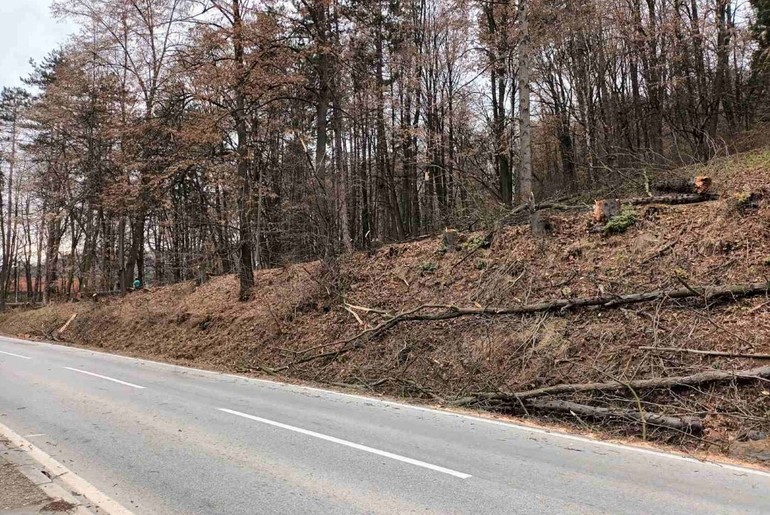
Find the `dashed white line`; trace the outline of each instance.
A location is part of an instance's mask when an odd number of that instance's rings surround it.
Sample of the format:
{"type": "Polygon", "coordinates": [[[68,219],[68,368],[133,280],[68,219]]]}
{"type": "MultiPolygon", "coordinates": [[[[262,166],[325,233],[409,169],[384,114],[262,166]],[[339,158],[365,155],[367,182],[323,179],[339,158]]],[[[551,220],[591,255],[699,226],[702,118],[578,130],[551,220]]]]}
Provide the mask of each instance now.
{"type": "Polygon", "coordinates": [[[684,462],[695,465],[726,470],[739,474],[747,474],[770,478],[770,473],[746,466],[734,465],[719,461],[688,456],[670,451],[643,447],[630,443],[626,444],[600,440],[596,438],[562,432],[558,430],[517,423],[513,421],[499,420],[487,417],[432,407],[415,405],[384,398],[380,398],[304,385],[296,385],[270,379],[256,378],[230,373],[217,372],[194,367],[177,365],[157,360],[145,359],[89,349],[84,349],[3,336],[0,340],[28,345],[44,346],[64,353],[98,355],[108,359],[120,360],[172,369],[188,373],[193,372],[216,379],[224,377],[269,386],[289,393],[312,392],[330,396],[352,399],[357,401],[424,412],[443,417],[459,418],[484,424],[499,426],[518,432],[539,434],[556,439],[570,440],[587,445],[609,448],[623,452],[642,454],[662,459],[684,462]]]}
{"type": "Polygon", "coordinates": [[[95,377],[114,382],[120,384],[138,389],[144,389],[145,387],[113,378],[94,373],[79,369],[68,367],[64,367],[65,369],[77,372],[95,377]]]}
{"type": "Polygon", "coordinates": [[[11,356],[18,358],[30,360],[33,358],[21,355],[3,351],[0,351],[0,354],[3,354],[11,356]]]}
{"type": "Polygon", "coordinates": [[[406,457],[334,437],[282,423],[232,410],[221,408],[217,410],[227,413],[266,424],[338,444],[392,459],[432,470],[463,479],[467,479],[473,476],[468,474],[418,460],[406,457]]]}

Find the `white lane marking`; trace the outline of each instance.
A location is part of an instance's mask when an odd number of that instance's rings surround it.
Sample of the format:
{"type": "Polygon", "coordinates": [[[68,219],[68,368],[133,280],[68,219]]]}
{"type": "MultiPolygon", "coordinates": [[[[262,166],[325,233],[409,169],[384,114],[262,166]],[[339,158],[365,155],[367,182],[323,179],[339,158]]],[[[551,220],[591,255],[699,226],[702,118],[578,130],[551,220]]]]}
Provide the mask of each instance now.
{"type": "Polygon", "coordinates": [[[66,369],[88,375],[103,379],[124,385],[138,389],[144,389],[145,387],[113,378],[94,373],[79,369],[68,367],[63,367],[66,369]]]}
{"type": "Polygon", "coordinates": [[[303,385],[296,385],[269,379],[255,378],[236,374],[217,372],[193,367],[178,365],[160,361],[74,347],[69,347],[58,344],[0,336],[0,341],[5,341],[51,347],[63,352],[93,354],[107,358],[115,358],[141,364],[148,364],[188,372],[192,371],[214,378],[228,377],[254,383],[269,385],[291,393],[298,393],[302,391],[316,392],[332,396],[348,398],[364,402],[425,412],[440,416],[460,418],[476,422],[500,426],[517,431],[539,434],[606,448],[611,448],[619,451],[638,453],[660,458],[732,471],[739,474],[749,474],[770,478],[770,473],[750,467],[734,465],[709,459],[701,459],[672,452],[645,448],[636,445],[615,443],[549,429],[500,420],[443,409],[421,406],[385,399],[303,385]]]}
{"type": "Polygon", "coordinates": [[[28,452],[30,457],[36,461],[54,478],[62,484],[67,486],[69,490],[83,496],[100,510],[111,515],[133,515],[133,513],[108,496],[104,494],[95,487],[21,436],[8,427],[0,423],[0,434],[23,451],[28,452]]]}
{"type": "Polygon", "coordinates": [[[45,434],[27,434],[29,435],[24,435],[24,438],[28,438],[35,437],[45,436],[45,434]]]}
{"type": "Polygon", "coordinates": [[[403,456],[348,441],[286,424],[223,408],[217,410],[227,413],[273,426],[342,445],[381,456],[451,475],[462,479],[466,479],[472,477],[471,475],[403,456]]]}
{"type": "Polygon", "coordinates": [[[33,358],[21,355],[3,351],[0,351],[0,354],[3,354],[11,356],[18,358],[30,360],[33,358]]]}

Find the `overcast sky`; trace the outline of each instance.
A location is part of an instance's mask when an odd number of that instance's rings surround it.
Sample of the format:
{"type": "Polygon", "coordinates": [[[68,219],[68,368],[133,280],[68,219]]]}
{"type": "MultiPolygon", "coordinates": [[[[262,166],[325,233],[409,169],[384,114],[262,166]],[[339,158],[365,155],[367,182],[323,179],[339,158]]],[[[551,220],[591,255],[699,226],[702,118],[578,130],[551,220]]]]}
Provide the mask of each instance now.
{"type": "Polygon", "coordinates": [[[29,59],[41,60],[45,55],[65,41],[68,34],[74,30],[72,24],[62,23],[52,17],[49,7],[51,0],[0,0],[0,86],[15,86],[20,84],[19,77],[28,75],[31,70],[29,59]]]}

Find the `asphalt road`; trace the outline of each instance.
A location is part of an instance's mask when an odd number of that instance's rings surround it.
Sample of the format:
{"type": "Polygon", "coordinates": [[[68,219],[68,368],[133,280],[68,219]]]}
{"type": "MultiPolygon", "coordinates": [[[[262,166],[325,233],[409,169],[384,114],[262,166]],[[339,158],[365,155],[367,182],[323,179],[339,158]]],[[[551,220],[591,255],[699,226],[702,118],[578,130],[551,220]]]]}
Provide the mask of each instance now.
{"type": "Polygon", "coordinates": [[[314,389],[226,375],[54,345],[0,338],[0,422],[14,430],[110,497],[137,514],[192,513],[211,514],[302,513],[640,513],[770,513],[770,474],[621,446],[484,419],[314,389]]]}

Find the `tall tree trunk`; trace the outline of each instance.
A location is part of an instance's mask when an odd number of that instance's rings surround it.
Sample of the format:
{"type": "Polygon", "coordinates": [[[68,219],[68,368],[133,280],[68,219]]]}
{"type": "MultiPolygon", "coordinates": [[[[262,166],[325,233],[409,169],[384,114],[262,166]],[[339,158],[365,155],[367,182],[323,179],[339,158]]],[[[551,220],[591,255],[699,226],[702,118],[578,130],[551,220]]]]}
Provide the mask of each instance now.
{"type": "Polygon", "coordinates": [[[530,99],[531,43],[529,29],[528,13],[529,9],[528,0],[522,0],[520,4],[520,24],[521,36],[519,52],[520,59],[519,66],[520,124],[520,165],[518,173],[518,179],[517,198],[520,203],[528,201],[533,192],[532,187],[532,163],[530,99]]]}
{"type": "Polygon", "coordinates": [[[248,134],[245,107],[244,79],[246,74],[244,59],[244,41],[241,6],[240,0],[232,0],[234,58],[237,72],[236,82],[234,86],[235,104],[234,118],[236,127],[237,141],[236,157],[237,161],[237,174],[239,182],[238,207],[239,231],[239,300],[244,301],[249,300],[254,284],[253,257],[253,241],[251,227],[251,214],[252,192],[249,170],[248,134]]]}

